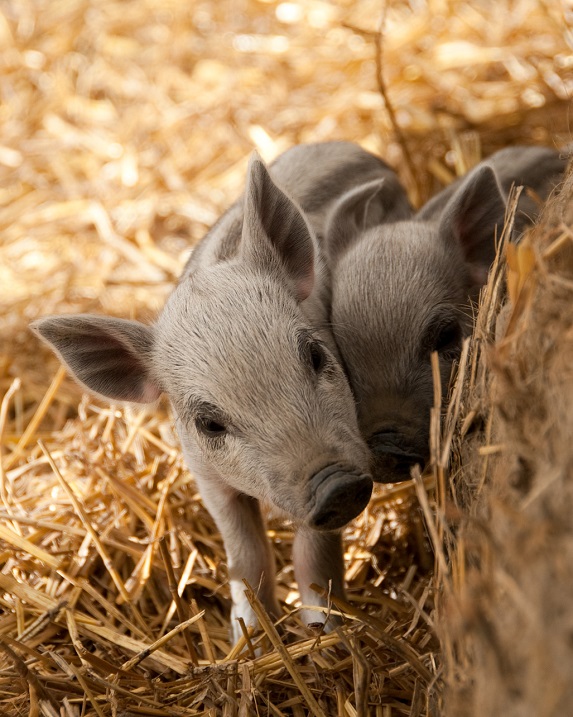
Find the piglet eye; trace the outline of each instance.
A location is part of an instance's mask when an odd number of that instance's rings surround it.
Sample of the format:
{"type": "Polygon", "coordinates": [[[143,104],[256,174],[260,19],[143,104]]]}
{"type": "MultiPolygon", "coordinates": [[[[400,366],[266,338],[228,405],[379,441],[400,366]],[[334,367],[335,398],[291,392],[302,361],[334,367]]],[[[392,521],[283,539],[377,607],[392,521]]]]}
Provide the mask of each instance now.
{"type": "Polygon", "coordinates": [[[457,321],[452,321],[440,328],[436,335],[435,344],[433,349],[439,353],[449,353],[458,350],[461,343],[462,335],[461,327],[457,321]]]}
{"type": "Polygon", "coordinates": [[[320,373],[324,366],[326,358],[323,350],[319,344],[313,341],[309,346],[309,354],[311,365],[316,374],[320,373]]]}
{"type": "Polygon", "coordinates": [[[211,438],[221,437],[226,433],[227,429],[222,423],[212,417],[198,415],[195,421],[197,430],[204,435],[211,438]]]}

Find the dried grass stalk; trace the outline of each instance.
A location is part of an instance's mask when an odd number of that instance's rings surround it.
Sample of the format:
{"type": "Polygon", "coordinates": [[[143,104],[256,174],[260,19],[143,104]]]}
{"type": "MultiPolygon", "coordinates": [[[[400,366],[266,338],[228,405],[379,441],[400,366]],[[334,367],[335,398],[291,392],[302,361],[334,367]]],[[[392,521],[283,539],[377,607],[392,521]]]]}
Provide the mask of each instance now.
{"type": "MultiPolygon", "coordinates": [[[[272,518],[268,526],[278,567],[278,589],[285,613],[280,641],[270,645],[247,632],[236,647],[229,645],[229,595],[223,546],[180,457],[168,408],[162,405],[154,413],[104,405],[84,396],[28,332],[28,322],[47,313],[96,312],[147,319],[161,306],[193,245],[241,189],[248,154],[254,146],[267,158],[298,142],[354,138],[397,165],[413,199],[421,201],[490,151],[515,141],[555,144],[568,132],[567,102],[571,92],[569,35],[557,6],[526,0],[507,8],[473,3],[393,3],[387,8],[383,35],[379,35],[380,0],[292,3],[245,1],[231,12],[224,2],[179,3],[161,0],[50,3],[49,12],[39,3],[6,0],[0,8],[0,129],[0,499],[0,640],[0,708],[5,714],[106,716],[120,714],[163,715],[306,715],[312,707],[318,715],[438,715],[442,661],[454,666],[454,641],[436,639],[431,557],[415,494],[427,495],[427,519],[437,484],[438,539],[453,540],[448,519],[468,505],[455,469],[445,474],[450,447],[456,453],[482,415],[492,435],[468,491],[481,481],[487,489],[492,468],[508,445],[479,391],[485,380],[483,327],[469,350],[469,362],[446,416],[439,473],[376,492],[368,510],[345,531],[349,602],[333,606],[346,620],[339,632],[317,638],[298,622],[299,601],[290,566],[292,528],[272,518]],[[394,124],[384,111],[380,88],[394,111],[394,124]],[[377,48],[384,61],[377,81],[374,60],[377,48]],[[455,508],[445,501],[444,481],[454,495],[455,508]]],[[[536,259],[537,282],[563,288],[569,280],[552,269],[570,250],[570,224],[563,224],[536,259]]],[[[461,588],[470,578],[464,556],[473,546],[457,540],[457,552],[449,551],[451,586],[461,588]]],[[[530,284],[520,280],[510,290],[527,306],[530,284]]],[[[526,330],[516,309],[510,320],[512,336],[526,330]]],[[[482,316],[495,316],[496,298],[482,316]]]]}

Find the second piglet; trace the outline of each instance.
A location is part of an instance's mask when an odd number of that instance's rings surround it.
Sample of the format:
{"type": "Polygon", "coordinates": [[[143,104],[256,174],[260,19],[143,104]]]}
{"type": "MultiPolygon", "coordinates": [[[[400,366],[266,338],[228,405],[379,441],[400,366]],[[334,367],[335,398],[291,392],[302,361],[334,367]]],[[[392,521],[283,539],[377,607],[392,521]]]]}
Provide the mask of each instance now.
{"type": "MultiPolygon", "coordinates": [[[[153,326],[121,319],[87,315],[48,317],[33,325],[88,390],[113,401],[152,402],[165,392],[173,405],[185,458],[196,479],[205,504],[217,523],[226,547],[234,616],[253,626],[257,621],[244,592],[243,578],[248,580],[269,612],[278,617],[279,609],[275,594],[275,569],[259,501],[274,505],[298,525],[294,547],[294,569],[304,604],[326,604],[309,587],[312,582],[327,587],[331,581],[333,595],[344,596],[344,573],[340,529],[364,509],[372,492],[368,450],[359,433],[353,399],[328,323],[330,280],[321,245],[325,219],[336,201],[354,185],[384,178],[397,217],[411,211],[393,172],[382,161],[352,143],[337,142],[295,147],[282,155],[269,168],[255,155],[249,164],[245,195],[232,205],[194,251],[179,282],[153,326]]],[[[313,613],[306,621],[324,621],[323,613],[313,613]]],[[[242,635],[237,620],[232,620],[235,639],[242,635]]]]}
{"type": "MultiPolygon", "coordinates": [[[[327,228],[327,243],[332,265],[332,323],[336,340],[356,399],[360,429],[371,450],[374,481],[393,482],[408,479],[412,465],[426,463],[429,451],[429,419],[433,400],[432,351],[438,352],[442,385],[446,391],[453,363],[459,354],[463,337],[472,329],[470,299],[476,299],[495,255],[495,238],[503,226],[507,194],[513,183],[529,186],[541,199],[545,199],[565,169],[565,161],[553,150],[535,147],[514,147],[497,153],[429,202],[413,220],[381,223],[376,218],[384,215],[384,207],[392,205],[392,197],[386,195],[384,180],[368,182],[343,196],[334,209],[327,228]]],[[[521,229],[536,216],[537,204],[525,193],[519,206],[516,224],[521,229]]]]}

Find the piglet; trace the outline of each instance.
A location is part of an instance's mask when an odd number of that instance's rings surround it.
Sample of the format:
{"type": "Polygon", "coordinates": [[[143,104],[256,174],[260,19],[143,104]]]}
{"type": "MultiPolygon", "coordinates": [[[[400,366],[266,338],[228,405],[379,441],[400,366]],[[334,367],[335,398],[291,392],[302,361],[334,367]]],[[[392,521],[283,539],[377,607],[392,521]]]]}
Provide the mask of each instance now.
{"type": "MultiPolygon", "coordinates": [[[[503,227],[507,196],[512,184],[523,184],[544,200],[565,170],[565,160],[554,150],[536,147],[516,147],[502,150],[437,195],[412,219],[396,222],[391,219],[393,200],[385,192],[385,179],[370,181],[342,196],[328,218],[326,242],[332,269],[332,326],[356,401],[360,430],[373,455],[373,480],[380,482],[393,482],[407,479],[414,464],[424,465],[428,458],[430,409],[433,404],[433,381],[430,356],[434,350],[438,353],[442,385],[446,391],[454,361],[459,357],[462,340],[472,329],[470,299],[476,299],[495,255],[495,238],[503,227]],[[390,220],[380,223],[388,207],[390,220]]],[[[522,193],[516,224],[519,232],[534,219],[539,207],[527,193],[522,193]]]]}
{"type": "MultiPolygon", "coordinates": [[[[368,449],[359,432],[353,398],[329,326],[330,279],[322,248],[325,220],[339,198],[356,185],[383,180],[397,216],[411,214],[411,208],[393,172],[380,160],[352,143],[334,142],[294,147],[280,156],[268,169],[255,153],[249,162],[245,193],[229,208],[193,252],[179,282],[153,325],[94,315],[54,316],[36,321],[31,327],[53,348],[78,381],[91,392],[113,401],[151,403],[163,393],[169,396],[186,462],[197,482],[202,498],[222,534],[227,554],[234,617],[254,626],[257,620],[244,594],[244,577],[254,587],[268,612],[278,618],[279,607],[275,594],[275,567],[259,503],[270,502],[296,524],[293,563],[303,603],[323,606],[326,602],[308,587],[313,582],[326,587],[331,580],[332,594],[344,597],[341,529],[364,509],[372,492],[368,449]]],[[[323,612],[304,614],[306,622],[324,622],[323,612]]],[[[242,634],[236,619],[232,620],[234,639],[242,634]]]]}

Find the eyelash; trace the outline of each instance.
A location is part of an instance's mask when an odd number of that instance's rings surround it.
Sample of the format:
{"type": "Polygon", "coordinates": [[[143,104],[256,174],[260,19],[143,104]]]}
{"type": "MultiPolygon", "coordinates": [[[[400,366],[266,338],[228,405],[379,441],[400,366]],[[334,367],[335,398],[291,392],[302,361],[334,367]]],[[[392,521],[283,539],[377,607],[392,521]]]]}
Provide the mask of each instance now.
{"type": "Polygon", "coordinates": [[[210,438],[216,438],[225,434],[227,429],[226,429],[225,425],[214,418],[210,416],[197,416],[195,423],[198,431],[210,438]]]}
{"type": "Polygon", "coordinates": [[[308,353],[312,367],[315,373],[318,374],[322,371],[326,362],[326,356],[323,349],[317,342],[314,341],[309,344],[308,349],[308,353]]]}

